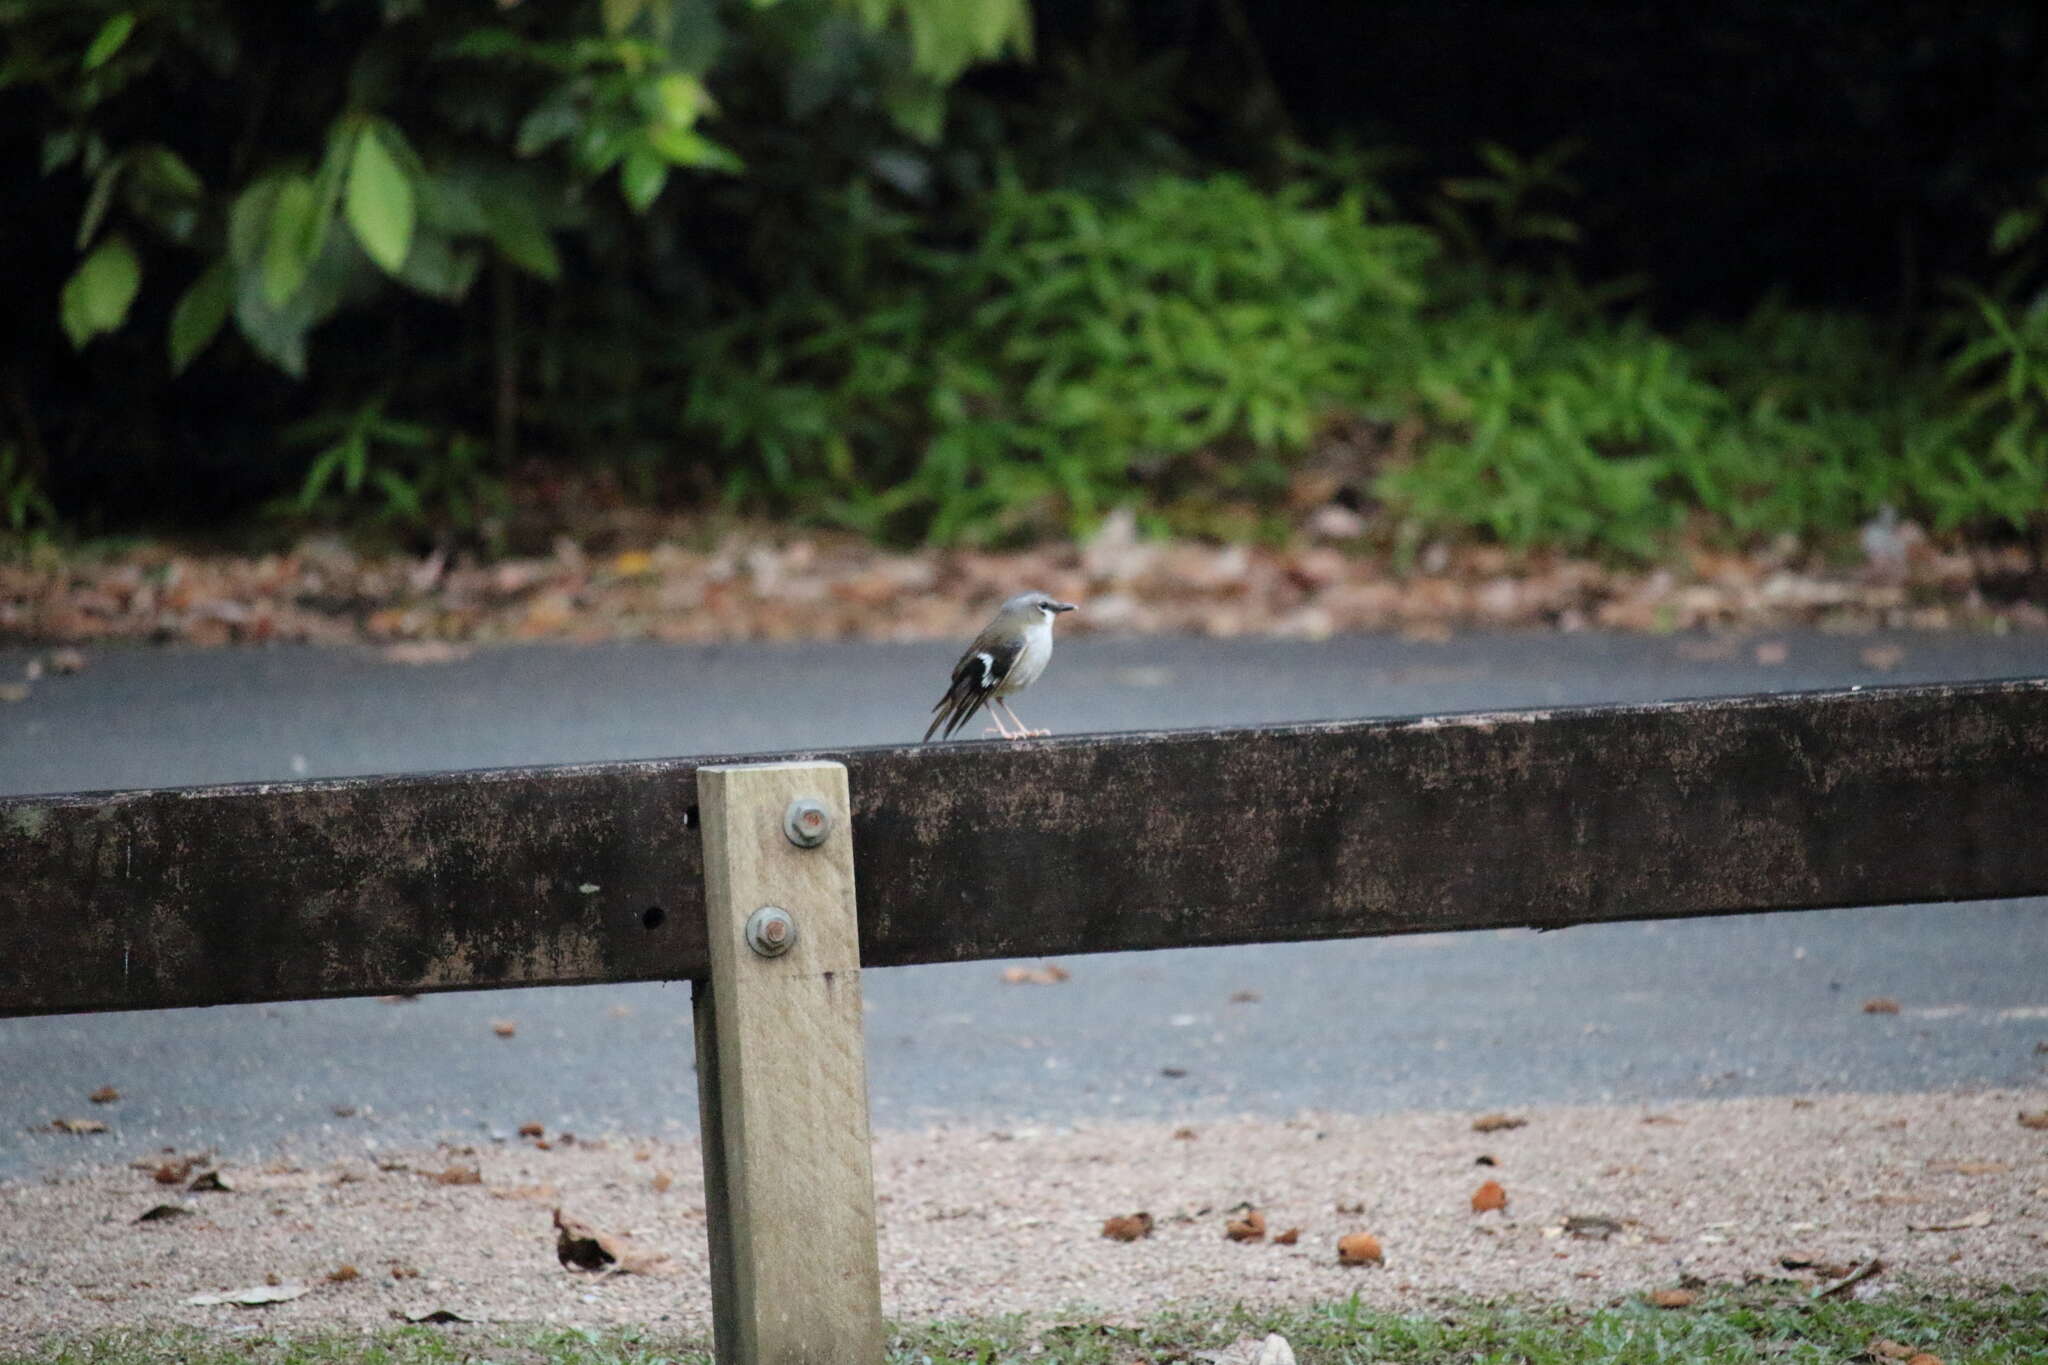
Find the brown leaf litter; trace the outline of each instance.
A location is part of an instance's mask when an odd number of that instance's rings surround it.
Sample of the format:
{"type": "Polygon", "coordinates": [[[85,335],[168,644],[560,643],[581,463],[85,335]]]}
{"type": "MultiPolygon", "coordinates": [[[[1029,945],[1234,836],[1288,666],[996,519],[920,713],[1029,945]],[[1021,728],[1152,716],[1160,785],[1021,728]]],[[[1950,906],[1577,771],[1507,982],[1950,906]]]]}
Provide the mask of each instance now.
{"type": "MultiPolygon", "coordinates": [[[[412,558],[360,554],[332,536],[311,536],[284,553],[242,556],[191,552],[165,543],[0,565],[0,640],[68,644],[39,661],[38,679],[0,684],[0,700],[17,700],[86,664],[75,646],[119,639],[204,646],[287,641],[375,646],[394,667],[456,662],[473,643],[523,640],[958,639],[978,628],[991,604],[1027,581],[1088,608],[1063,629],[1128,634],[1262,635],[1313,639],[1355,630],[1398,631],[1415,640],[1445,640],[1458,630],[1525,627],[1670,632],[1822,628],[1837,630],[2048,629],[2048,608],[2013,591],[2036,571],[2023,545],[1928,548],[1890,574],[1833,565],[1820,552],[1781,547],[1744,556],[1694,544],[1655,566],[1621,569],[1594,559],[1447,542],[1402,565],[1387,551],[1318,542],[1314,520],[1298,542],[1283,546],[1144,541],[1121,513],[1090,540],[1004,552],[965,550],[899,554],[849,536],[759,525],[719,526],[700,518],[628,518],[556,541],[552,553],[486,561],[464,554],[412,558]]],[[[1862,663],[1879,677],[1906,658],[1890,644],[1871,646],[1862,663]]],[[[1787,662],[1783,641],[1754,645],[1759,664],[1787,662]]]]}
{"type": "Polygon", "coordinates": [[[1340,1264],[1348,1266],[1384,1265],[1384,1256],[1381,1242],[1369,1233],[1357,1232],[1341,1236],[1336,1243],[1337,1259],[1340,1264]]]}
{"type": "MultiPolygon", "coordinates": [[[[1171,1123],[1092,1122],[1061,1128],[971,1126],[878,1134],[874,1147],[885,1307],[898,1320],[1093,1309],[1131,1317],[1180,1303],[1275,1305],[1358,1297],[1366,1308],[1419,1311],[1448,1296],[1587,1306],[1765,1276],[1817,1293],[1884,1294],[1915,1283],[1948,1292],[2048,1286],[2048,1149],[2012,1116],[2048,1109],[2048,1090],[1693,1101],[1663,1105],[1684,1127],[1643,1126],[1640,1107],[1542,1108],[1513,1136],[1511,1205],[1476,1219],[1470,1211],[1470,1112],[1204,1120],[1201,1142],[1174,1143],[1171,1123]],[[1236,1245],[1222,1236],[1219,1190],[1259,1211],[1266,1241],[1236,1245]],[[1146,1210],[1151,1233],[1122,1243],[1100,1235],[1108,1210],[1146,1210]],[[1380,1263],[1339,1264],[1338,1240],[1363,1233],[1380,1244],[1380,1263]],[[1989,1223],[1920,1233],[1914,1225],[1971,1224],[1983,1212],[1989,1223]],[[2008,1166],[1964,1176],[1944,1163],[2008,1166]]],[[[476,1320],[597,1327],[634,1323],[701,1335],[708,1326],[708,1265],[700,1155],[689,1141],[578,1142],[543,1154],[526,1141],[443,1149],[234,1167],[235,1194],[188,1196],[194,1213],[134,1222],[162,1200],[157,1153],[132,1170],[115,1137],[79,1145],[71,1170],[0,1182],[0,1227],[35,1228],[0,1281],[0,1349],[52,1332],[89,1332],[143,1325],[223,1328],[259,1315],[266,1331],[354,1330],[444,1308],[476,1320]],[[572,1237],[668,1257],[663,1276],[570,1271],[559,1262],[558,1208],[572,1237]],[[188,1304],[189,1297],[263,1285],[270,1274],[308,1293],[270,1305],[188,1304]],[[475,1165],[483,1186],[441,1185],[422,1173],[475,1165]],[[651,1169],[675,1172],[666,1194],[650,1188],[651,1169]]]]}
{"type": "Polygon", "coordinates": [[[625,1234],[612,1234],[570,1215],[557,1206],[553,1215],[556,1232],[556,1256],[562,1265],[581,1270],[646,1275],[663,1273],[669,1259],[666,1255],[641,1245],[625,1234]]]}
{"type": "Polygon", "coordinates": [[[1470,1197],[1470,1208],[1475,1214],[1496,1211],[1503,1211],[1507,1208],[1508,1200],[1504,1187],[1498,1181],[1488,1180],[1480,1185],[1470,1197]]]}
{"type": "Polygon", "coordinates": [[[1021,984],[1054,985],[1067,981],[1072,976],[1069,971],[1056,962],[1047,962],[1036,968],[1016,966],[1005,968],[1001,973],[1000,979],[1006,984],[1021,984]]]}

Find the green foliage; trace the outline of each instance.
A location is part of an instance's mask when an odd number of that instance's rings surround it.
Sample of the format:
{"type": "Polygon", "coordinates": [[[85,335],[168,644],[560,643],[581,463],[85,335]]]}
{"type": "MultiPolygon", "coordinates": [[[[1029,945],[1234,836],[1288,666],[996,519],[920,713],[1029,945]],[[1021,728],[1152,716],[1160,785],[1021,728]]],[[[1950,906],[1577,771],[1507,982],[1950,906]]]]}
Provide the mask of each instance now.
{"type": "Polygon", "coordinates": [[[1957,344],[1945,370],[1963,409],[1956,424],[1965,438],[1916,453],[1915,480],[1935,509],[1936,524],[1944,530],[1980,518],[1995,519],[2017,530],[2048,531],[2048,257],[2041,240],[2048,213],[2048,178],[2038,183],[2032,200],[1999,216],[1991,235],[1992,250],[2009,263],[2003,277],[1988,290],[1959,285],[1963,305],[1949,320],[1957,344]]]}
{"type": "Polygon", "coordinates": [[[1284,484],[1283,454],[1304,448],[1332,408],[1355,404],[1377,384],[1373,367],[1404,335],[1431,245],[1424,232],[1370,222],[1360,193],[1318,204],[1305,187],[1268,195],[1231,176],[1199,181],[1162,177],[1114,204],[1069,191],[1031,192],[1011,182],[990,195],[986,222],[971,244],[951,252],[888,244],[897,286],[855,310],[823,297],[716,329],[694,350],[687,421],[742,457],[729,494],[809,507],[863,532],[952,543],[1086,524],[1142,482],[1165,487],[1186,457],[1221,444],[1242,447],[1234,478],[1284,484]]]}
{"type": "MultiPolygon", "coordinates": [[[[1873,1302],[1816,1302],[1783,1284],[1709,1294],[1697,1308],[1666,1312],[1633,1302],[1595,1310],[1466,1303],[1422,1316],[1365,1309],[1358,1299],[1283,1309],[1191,1308],[1119,1325],[1067,1318],[1051,1326],[1016,1317],[900,1325],[891,1335],[887,1359],[894,1365],[964,1362],[1106,1365],[1196,1359],[1270,1332],[1283,1334],[1301,1360],[1336,1365],[1508,1365],[1646,1365],[1711,1361],[1721,1365],[1828,1365],[1869,1355],[1868,1344],[1880,1336],[1938,1356],[1952,1365],[2022,1365],[2048,1354],[2048,1294],[2007,1287],[1978,1300],[1905,1292],[1873,1302]]],[[[185,1329],[141,1331],[70,1340],[57,1338],[10,1359],[10,1365],[146,1365],[175,1359],[193,1365],[335,1365],[366,1360],[398,1365],[450,1365],[477,1358],[529,1365],[710,1365],[707,1345],[644,1329],[544,1329],[497,1326],[454,1335],[423,1327],[341,1335],[266,1333],[235,1338],[185,1329]]]]}
{"type": "Polygon", "coordinates": [[[82,347],[96,335],[117,329],[123,324],[140,286],[141,272],[137,257],[124,237],[116,235],[100,243],[64,286],[61,299],[63,325],[74,346],[82,347]]]}
{"type": "Polygon", "coordinates": [[[328,414],[295,425],[281,434],[286,445],[315,448],[296,496],[272,508],[277,515],[341,517],[404,531],[448,530],[490,545],[502,535],[502,520],[510,505],[502,480],[492,473],[483,443],[462,434],[445,435],[424,424],[388,418],[379,399],[346,414],[328,414]]]}
{"type": "MultiPolygon", "coordinates": [[[[973,63],[1030,50],[1029,0],[785,0],[771,7],[700,0],[622,0],[499,8],[349,0],[286,13],[252,0],[139,0],[126,4],[17,0],[0,5],[0,88],[30,94],[44,176],[75,189],[77,264],[52,307],[75,348],[169,315],[162,362],[168,374],[239,367],[241,356],[217,349],[226,334],[287,375],[343,391],[334,410],[353,411],[362,391],[347,392],[348,356],[314,352],[341,319],[364,319],[385,336],[352,334],[351,345],[405,346],[414,298],[460,307],[483,272],[497,266],[587,294],[593,281],[564,281],[564,249],[631,264],[635,225],[664,199],[749,170],[729,141],[759,136],[755,122],[725,118],[710,89],[830,57],[837,73],[817,89],[815,112],[869,93],[918,137],[933,138],[944,120],[946,87],[973,63]],[[171,294],[153,305],[144,281],[171,294]]],[[[868,121],[855,132],[871,139],[887,124],[868,121]]]]}
{"type": "MultiPolygon", "coordinates": [[[[263,490],[288,514],[490,539],[519,443],[548,457],[595,452],[646,495],[710,496],[901,541],[989,544],[1084,530],[1112,506],[1139,504],[1151,525],[1270,534],[1295,464],[1336,424],[1412,433],[1370,473],[1385,542],[1456,533],[1647,560],[1679,536],[1841,538],[1886,505],[1949,533],[2039,532],[2048,495],[2048,186],[1995,225],[2007,277],[1966,295],[1933,345],[1886,335],[1862,319],[1765,302],[1740,322],[1670,330],[1651,322],[1640,281],[1589,283],[1577,273],[1576,144],[1524,154],[1494,143],[1417,204],[1395,193],[1393,153],[1272,143],[1258,173],[1216,173],[1176,138],[1192,57],[1137,51],[1109,25],[1011,105],[954,83],[972,64],[1032,50],[1028,0],[603,0],[493,7],[345,0],[284,13],[254,0],[0,0],[0,88],[22,93],[70,242],[40,313],[75,372],[128,385],[108,412],[176,411],[187,396],[276,386],[242,446],[291,460],[263,490]]],[[[11,411],[1,438],[38,453],[39,476],[67,462],[11,411]]],[[[97,413],[62,454],[107,447],[97,413]]]]}
{"type": "Polygon", "coordinates": [[[43,489],[38,473],[24,452],[17,445],[0,443],[0,541],[31,541],[54,526],[57,520],[55,510],[43,489]]]}

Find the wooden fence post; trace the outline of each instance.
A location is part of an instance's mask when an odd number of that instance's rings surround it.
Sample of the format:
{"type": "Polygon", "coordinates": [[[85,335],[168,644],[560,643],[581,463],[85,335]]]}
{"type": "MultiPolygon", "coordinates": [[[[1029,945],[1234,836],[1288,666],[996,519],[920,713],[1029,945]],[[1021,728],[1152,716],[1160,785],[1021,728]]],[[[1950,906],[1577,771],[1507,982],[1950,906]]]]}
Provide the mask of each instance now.
{"type": "Polygon", "coordinates": [[[851,1365],[880,1361],[884,1351],[864,1049],[847,769],[836,761],[707,766],[698,770],[710,976],[695,986],[694,1011],[717,1351],[719,1365],[851,1365]]]}

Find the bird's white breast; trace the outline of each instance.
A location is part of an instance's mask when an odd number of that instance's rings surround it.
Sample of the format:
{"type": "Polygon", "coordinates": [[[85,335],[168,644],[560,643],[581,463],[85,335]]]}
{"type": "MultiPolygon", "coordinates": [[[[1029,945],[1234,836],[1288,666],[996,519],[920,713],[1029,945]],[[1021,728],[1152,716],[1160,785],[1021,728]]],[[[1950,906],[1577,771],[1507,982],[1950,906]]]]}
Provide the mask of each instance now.
{"type": "Polygon", "coordinates": [[[1038,621],[1025,629],[1024,636],[1024,647],[993,694],[998,697],[1007,697],[1029,686],[1042,674],[1049,661],[1052,650],[1052,623],[1041,613],[1038,621]]]}

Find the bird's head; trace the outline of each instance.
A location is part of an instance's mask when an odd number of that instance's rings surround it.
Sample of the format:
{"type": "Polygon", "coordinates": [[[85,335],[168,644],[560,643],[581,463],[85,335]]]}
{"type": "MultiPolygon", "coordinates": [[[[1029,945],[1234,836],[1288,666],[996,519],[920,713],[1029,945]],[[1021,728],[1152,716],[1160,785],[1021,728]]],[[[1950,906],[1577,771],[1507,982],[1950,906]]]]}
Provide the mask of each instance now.
{"type": "Polygon", "coordinates": [[[1011,598],[1003,605],[1002,615],[1023,624],[1029,624],[1039,619],[1049,621],[1058,614],[1077,609],[1075,604],[1060,601],[1041,591],[1031,591],[1011,598]]]}

